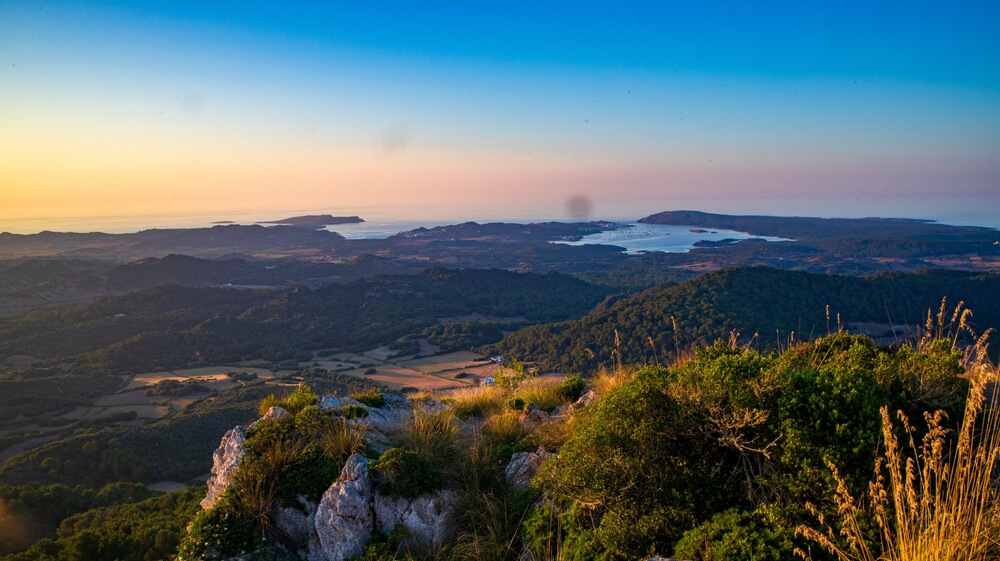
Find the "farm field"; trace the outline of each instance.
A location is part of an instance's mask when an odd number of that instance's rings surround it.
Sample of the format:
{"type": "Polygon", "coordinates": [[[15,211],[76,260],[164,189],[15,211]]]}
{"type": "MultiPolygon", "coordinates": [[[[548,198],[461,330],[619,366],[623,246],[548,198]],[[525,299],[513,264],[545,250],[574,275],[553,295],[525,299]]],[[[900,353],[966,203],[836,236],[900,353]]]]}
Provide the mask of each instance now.
{"type": "Polygon", "coordinates": [[[344,372],[344,374],[361,379],[371,380],[385,385],[391,389],[399,391],[405,388],[415,388],[419,390],[438,390],[468,385],[468,382],[463,382],[445,377],[437,376],[391,363],[385,363],[376,367],[376,374],[366,375],[367,367],[344,372]]]}
{"type": "Polygon", "coordinates": [[[266,380],[272,379],[277,375],[269,369],[225,366],[217,366],[215,367],[204,367],[180,370],[143,373],[135,375],[124,391],[127,391],[153,385],[164,380],[187,381],[195,381],[221,391],[228,388],[236,387],[238,383],[231,381],[226,374],[232,372],[250,373],[257,374],[258,378],[266,380]]]}
{"type": "Polygon", "coordinates": [[[397,362],[389,361],[369,366],[358,367],[342,373],[355,377],[367,379],[384,384],[391,389],[398,390],[405,388],[414,388],[420,391],[434,391],[459,388],[478,385],[481,379],[492,375],[500,367],[495,363],[484,361],[482,355],[467,350],[419,358],[410,358],[397,362]],[[375,368],[375,373],[365,374],[371,368],[375,368]]]}
{"type": "Polygon", "coordinates": [[[484,357],[480,354],[469,351],[460,351],[434,356],[425,357],[397,363],[403,366],[428,373],[433,373],[452,370],[463,369],[491,364],[491,363],[481,361],[484,357]]]}

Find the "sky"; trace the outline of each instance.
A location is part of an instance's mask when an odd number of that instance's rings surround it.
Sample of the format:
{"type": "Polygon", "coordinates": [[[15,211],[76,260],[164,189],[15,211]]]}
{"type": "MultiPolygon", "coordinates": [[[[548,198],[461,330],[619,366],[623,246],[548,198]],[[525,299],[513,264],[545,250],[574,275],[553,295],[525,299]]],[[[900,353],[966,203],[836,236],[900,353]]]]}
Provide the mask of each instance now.
{"type": "Polygon", "coordinates": [[[635,218],[668,209],[785,215],[917,217],[1000,227],[1000,7],[997,2],[849,2],[410,2],[67,2],[0,0],[0,232],[105,217],[213,216],[223,219],[245,213],[323,212],[417,219],[635,218]]]}

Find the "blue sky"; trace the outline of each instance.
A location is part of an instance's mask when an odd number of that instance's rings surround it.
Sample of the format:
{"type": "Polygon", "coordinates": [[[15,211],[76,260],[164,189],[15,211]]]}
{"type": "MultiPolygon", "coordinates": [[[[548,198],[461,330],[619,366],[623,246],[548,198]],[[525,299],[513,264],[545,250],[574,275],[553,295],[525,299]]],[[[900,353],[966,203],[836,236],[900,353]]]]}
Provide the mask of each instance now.
{"type": "Polygon", "coordinates": [[[483,3],[27,2],[0,1],[0,148],[0,220],[77,214],[260,210],[392,208],[412,219],[433,216],[560,216],[565,200],[578,194],[593,200],[596,214],[618,217],[671,208],[802,214],[957,216],[1000,204],[1000,73],[997,68],[1000,4],[987,2],[837,2],[483,3]]]}

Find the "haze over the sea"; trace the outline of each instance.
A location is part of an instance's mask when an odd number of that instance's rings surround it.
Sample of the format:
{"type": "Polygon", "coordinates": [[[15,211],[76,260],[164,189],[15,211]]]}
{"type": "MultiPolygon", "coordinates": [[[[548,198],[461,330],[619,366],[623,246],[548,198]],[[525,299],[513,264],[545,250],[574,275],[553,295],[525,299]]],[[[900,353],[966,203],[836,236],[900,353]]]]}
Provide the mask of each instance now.
{"type": "Polygon", "coordinates": [[[1000,226],[993,210],[1000,207],[1000,4],[993,2],[803,2],[533,3],[307,3],[0,0],[0,231],[98,230],[113,222],[128,228],[185,224],[192,216],[231,221],[243,213],[276,217],[297,213],[328,212],[405,220],[633,219],[665,209],[784,215],[921,217],[950,223],[1000,226]]]}

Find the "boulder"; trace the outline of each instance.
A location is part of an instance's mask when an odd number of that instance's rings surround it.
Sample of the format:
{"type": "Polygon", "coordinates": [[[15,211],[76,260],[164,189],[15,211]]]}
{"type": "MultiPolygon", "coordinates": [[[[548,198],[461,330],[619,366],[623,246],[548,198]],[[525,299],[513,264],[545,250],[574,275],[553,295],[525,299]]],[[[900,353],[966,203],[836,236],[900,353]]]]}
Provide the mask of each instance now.
{"type": "Polygon", "coordinates": [[[505,469],[505,477],[509,485],[515,490],[521,490],[529,488],[531,480],[537,472],[542,463],[554,455],[540,447],[536,452],[523,452],[514,454],[505,469]]]}
{"type": "Polygon", "coordinates": [[[523,422],[529,427],[537,426],[549,420],[550,416],[536,404],[530,403],[525,406],[523,413],[523,422]]]}
{"type": "Polygon", "coordinates": [[[218,447],[213,454],[213,466],[211,470],[211,476],[207,482],[208,488],[206,496],[201,502],[202,509],[211,509],[230,483],[232,474],[245,456],[245,431],[243,426],[237,426],[225,434],[218,447]]]}
{"type": "Polygon", "coordinates": [[[353,454],[348,459],[337,481],[324,493],[316,511],[314,524],[315,538],[310,541],[309,561],[342,561],[360,555],[371,536],[374,526],[373,498],[372,483],[369,473],[369,460],[360,454],[353,454]]]}
{"type": "Polygon", "coordinates": [[[375,493],[374,506],[377,530],[385,535],[398,525],[406,530],[407,540],[414,544],[425,545],[439,545],[454,535],[458,494],[449,490],[442,490],[434,493],[422,495],[412,499],[385,496],[375,493]]]}
{"type": "Polygon", "coordinates": [[[314,524],[317,505],[299,495],[298,500],[301,506],[285,506],[278,508],[274,519],[275,527],[293,544],[297,546],[305,546],[309,541],[314,524]]]}

